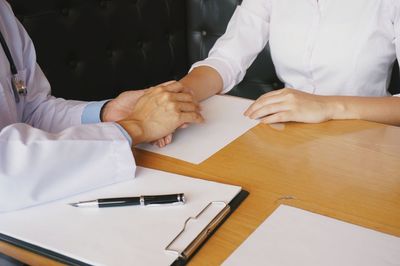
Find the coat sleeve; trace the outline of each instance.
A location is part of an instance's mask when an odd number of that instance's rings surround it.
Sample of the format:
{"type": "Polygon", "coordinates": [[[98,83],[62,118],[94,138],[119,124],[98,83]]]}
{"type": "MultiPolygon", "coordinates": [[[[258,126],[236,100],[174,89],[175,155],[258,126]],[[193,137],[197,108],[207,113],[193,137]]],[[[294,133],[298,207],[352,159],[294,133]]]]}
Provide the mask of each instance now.
{"type": "Polygon", "coordinates": [[[111,123],[106,123],[72,127],[56,134],[43,131],[22,123],[9,126],[0,131],[0,212],[4,212],[28,207],[52,201],[132,178],[134,177],[136,166],[129,143],[115,124],[111,123]]]}

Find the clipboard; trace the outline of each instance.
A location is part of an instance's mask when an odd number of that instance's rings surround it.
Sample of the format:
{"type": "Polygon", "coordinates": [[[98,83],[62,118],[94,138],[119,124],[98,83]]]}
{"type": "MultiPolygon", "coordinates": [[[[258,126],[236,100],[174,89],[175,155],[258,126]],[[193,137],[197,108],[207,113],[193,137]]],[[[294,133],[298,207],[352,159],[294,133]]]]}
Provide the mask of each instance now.
{"type": "MultiPolygon", "coordinates": [[[[174,261],[173,266],[186,265],[190,260],[216,231],[229,217],[239,206],[242,202],[250,193],[242,189],[240,192],[230,203],[226,204],[223,202],[211,202],[195,217],[191,217],[185,222],[189,222],[191,218],[192,219],[196,219],[208,208],[213,204],[224,204],[224,208],[202,231],[184,250],[180,251],[174,251],[179,253],[178,259],[174,261]]],[[[166,248],[166,250],[170,250],[170,248],[174,241],[179,238],[180,234],[185,231],[185,225],[181,232],[171,242],[166,248]]]]}
{"type": "MultiPolygon", "coordinates": [[[[143,168],[139,172],[145,171],[148,176],[153,174],[159,177],[175,177],[175,179],[184,179],[189,182],[199,182],[216,189],[220,187],[232,190],[238,189],[239,192],[228,202],[215,199],[206,203],[203,207],[190,215],[184,221],[180,220],[180,223],[175,227],[176,231],[164,244],[164,252],[174,258],[171,262],[165,265],[185,265],[196,253],[223,223],[237,208],[249,193],[241,188],[214,182],[196,179],[143,168]],[[187,232],[196,234],[195,238],[186,236],[187,232]],[[197,229],[197,231],[192,229],[193,228],[197,229]]],[[[29,237],[17,237],[12,233],[7,235],[7,230],[3,228],[5,223],[0,222],[0,240],[35,253],[52,259],[59,262],[70,265],[93,265],[100,264],[109,265],[100,261],[91,261],[72,256],[66,252],[62,252],[45,245],[39,245],[33,241],[26,241],[29,237]]],[[[15,219],[23,216],[23,210],[15,219]]],[[[34,212],[35,207],[31,209],[28,214],[34,212]]],[[[185,205],[190,204],[190,196],[188,201],[185,205]]],[[[131,207],[123,207],[126,211],[131,207]]],[[[8,216],[13,216],[11,212],[8,216]]],[[[0,219],[4,215],[0,214],[0,219]]],[[[40,209],[46,209],[45,206],[40,209]]],[[[155,207],[146,207],[150,209],[155,207]]],[[[141,263],[140,261],[135,263],[141,263]]]]}

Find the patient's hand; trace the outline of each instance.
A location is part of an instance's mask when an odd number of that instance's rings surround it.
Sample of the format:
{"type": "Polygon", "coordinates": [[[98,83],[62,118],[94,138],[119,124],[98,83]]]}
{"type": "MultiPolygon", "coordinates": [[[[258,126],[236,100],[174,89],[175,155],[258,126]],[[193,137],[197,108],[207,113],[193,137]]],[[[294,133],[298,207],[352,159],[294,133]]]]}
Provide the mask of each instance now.
{"type": "MultiPolygon", "coordinates": [[[[152,142],[152,144],[158,146],[160,148],[162,148],[168,145],[172,142],[173,134],[169,134],[169,135],[160,139],[156,141],[152,142]]],[[[183,124],[183,125],[178,128],[185,128],[189,126],[188,124],[183,124]]]]}
{"type": "Polygon", "coordinates": [[[280,90],[269,92],[260,97],[245,111],[244,115],[252,119],[259,119],[263,123],[276,123],[292,121],[310,123],[318,123],[332,119],[332,113],[329,100],[329,97],[310,94],[289,88],[285,88],[280,90]]]}
{"type": "Polygon", "coordinates": [[[173,134],[169,134],[168,136],[164,137],[153,142],[151,144],[158,146],[160,148],[162,148],[166,146],[172,142],[172,140],[173,134]]]}

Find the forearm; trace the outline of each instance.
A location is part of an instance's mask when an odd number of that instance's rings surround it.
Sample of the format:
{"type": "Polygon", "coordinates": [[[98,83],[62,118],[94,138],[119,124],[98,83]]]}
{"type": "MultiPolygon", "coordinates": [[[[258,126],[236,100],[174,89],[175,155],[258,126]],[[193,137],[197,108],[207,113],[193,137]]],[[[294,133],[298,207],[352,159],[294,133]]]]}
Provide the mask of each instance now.
{"type": "Polygon", "coordinates": [[[82,114],[88,102],[86,102],[67,100],[48,96],[45,100],[41,100],[41,97],[36,97],[34,101],[29,102],[25,104],[22,122],[29,124],[37,128],[39,128],[48,132],[57,133],[69,127],[80,125],[82,122],[82,114]]]}
{"type": "Polygon", "coordinates": [[[185,88],[191,89],[194,94],[196,100],[201,101],[209,97],[218,93],[222,90],[223,86],[223,82],[221,77],[218,72],[214,69],[210,67],[206,66],[200,66],[195,68],[183,78],[179,81],[185,88]]]}
{"type": "Polygon", "coordinates": [[[400,97],[361,97],[339,96],[327,96],[328,110],[332,119],[358,119],[400,126],[400,97]]]}
{"type": "Polygon", "coordinates": [[[113,183],[130,179],[134,177],[135,163],[130,147],[124,137],[116,126],[110,123],[72,127],[57,134],[52,134],[21,123],[8,126],[0,132],[0,182],[0,212],[15,210],[59,199],[113,183]],[[51,167],[47,164],[51,163],[51,167]]]}

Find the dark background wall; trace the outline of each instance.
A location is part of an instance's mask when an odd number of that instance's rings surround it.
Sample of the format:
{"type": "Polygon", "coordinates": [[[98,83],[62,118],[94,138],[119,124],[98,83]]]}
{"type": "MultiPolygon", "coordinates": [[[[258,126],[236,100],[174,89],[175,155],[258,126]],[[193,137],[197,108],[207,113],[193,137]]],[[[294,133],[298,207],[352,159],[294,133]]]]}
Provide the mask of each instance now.
{"type": "Polygon", "coordinates": [[[120,0],[116,1],[104,0],[39,0],[35,1],[17,0],[11,0],[10,2],[17,16],[26,28],[34,42],[37,52],[38,61],[52,85],[52,90],[54,95],[72,99],[94,100],[113,97],[123,90],[144,88],[168,80],[181,78],[186,72],[189,65],[187,57],[186,30],[186,0],[120,0]]]}

